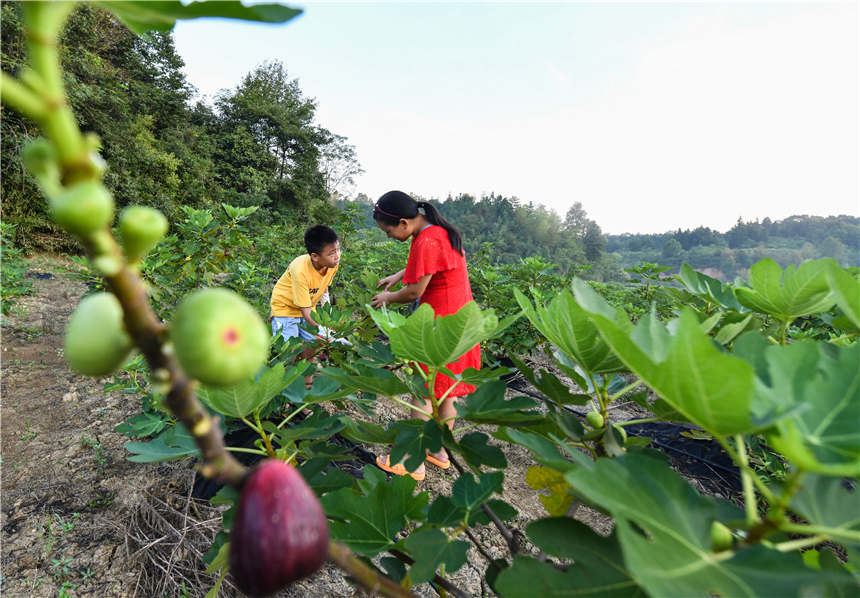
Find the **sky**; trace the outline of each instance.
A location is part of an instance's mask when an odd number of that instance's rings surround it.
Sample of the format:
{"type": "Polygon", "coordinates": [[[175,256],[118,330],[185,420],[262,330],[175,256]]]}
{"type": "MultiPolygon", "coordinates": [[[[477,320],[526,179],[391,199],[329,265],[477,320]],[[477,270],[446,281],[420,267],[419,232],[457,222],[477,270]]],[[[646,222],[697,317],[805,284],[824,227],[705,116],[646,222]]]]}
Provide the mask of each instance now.
{"type": "Polygon", "coordinates": [[[373,198],[397,188],[427,198],[495,193],[551,208],[561,216],[577,201],[607,234],[653,233],[706,226],[724,232],[738,220],[781,219],[795,214],[860,216],[860,93],[860,16],[857,1],[792,3],[772,2],[440,3],[286,3],[305,12],[284,25],[253,24],[216,19],[177,23],[175,45],[185,62],[187,79],[206,97],[235,88],[246,74],[265,61],[280,60],[306,96],[316,100],[318,125],[349,139],[365,172],[356,179],[355,190],[373,198]]]}

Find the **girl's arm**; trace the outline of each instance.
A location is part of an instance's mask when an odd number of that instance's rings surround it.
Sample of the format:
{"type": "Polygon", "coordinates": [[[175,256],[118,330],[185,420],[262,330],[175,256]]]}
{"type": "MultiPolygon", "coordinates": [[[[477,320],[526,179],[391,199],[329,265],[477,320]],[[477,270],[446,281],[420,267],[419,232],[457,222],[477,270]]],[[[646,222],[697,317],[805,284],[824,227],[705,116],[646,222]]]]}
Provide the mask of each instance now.
{"type": "Polygon", "coordinates": [[[385,290],[387,291],[393,286],[402,280],[405,273],[405,269],[404,269],[396,273],[388,276],[382,279],[378,282],[377,287],[378,288],[385,285],[385,290]]]}
{"type": "Polygon", "coordinates": [[[391,292],[385,291],[374,296],[371,300],[371,306],[376,308],[393,303],[409,303],[421,297],[426,289],[433,274],[427,274],[419,279],[416,283],[411,283],[396,292],[391,292]]]}

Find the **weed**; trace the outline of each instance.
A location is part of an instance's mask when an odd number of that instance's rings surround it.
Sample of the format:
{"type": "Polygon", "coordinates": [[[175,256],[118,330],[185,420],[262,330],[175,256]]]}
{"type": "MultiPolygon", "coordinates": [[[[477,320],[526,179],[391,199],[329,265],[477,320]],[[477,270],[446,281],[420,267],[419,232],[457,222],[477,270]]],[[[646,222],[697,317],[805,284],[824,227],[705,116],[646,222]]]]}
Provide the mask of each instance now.
{"type": "Polygon", "coordinates": [[[53,573],[54,578],[58,581],[68,576],[72,571],[70,567],[73,560],[71,557],[61,557],[57,559],[51,559],[50,569],[53,573]]]}
{"type": "Polygon", "coordinates": [[[98,467],[105,465],[107,461],[103,454],[102,445],[98,439],[92,439],[85,434],[81,436],[81,447],[85,449],[93,449],[93,457],[98,467]]]}
{"type": "Polygon", "coordinates": [[[34,439],[38,434],[38,433],[30,429],[30,424],[29,420],[25,420],[25,433],[21,436],[20,440],[25,442],[34,439]]]}

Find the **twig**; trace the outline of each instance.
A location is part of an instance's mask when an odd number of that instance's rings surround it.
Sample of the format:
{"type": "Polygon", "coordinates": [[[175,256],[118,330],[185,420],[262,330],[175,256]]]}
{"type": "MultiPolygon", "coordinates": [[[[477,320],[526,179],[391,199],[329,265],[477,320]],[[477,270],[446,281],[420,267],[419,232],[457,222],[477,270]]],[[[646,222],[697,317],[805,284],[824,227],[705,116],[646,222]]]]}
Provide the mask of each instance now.
{"type": "MultiPolygon", "coordinates": [[[[435,573],[432,581],[435,584],[457,598],[472,598],[470,595],[451,583],[451,582],[435,573]]],[[[404,563],[411,566],[415,561],[408,555],[398,550],[393,549],[388,552],[404,563]]]]}
{"type": "Polygon", "coordinates": [[[361,585],[371,593],[396,598],[415,598],[414,594],[376,571],[358,558],[344,545],[333,541],[332,541],[329,544],[329,560],[346,572],[361,585]]]}
{"type": "MultiPolygon", "coordinates": [[[[482,511],[487,515],[502,535],[508,547],[512,557],[518,553],[520,548],[517,536],[522,533],[517,530],[513,530],[507,527],[504,523],[485,502],[481,506],[482,511]]],[[[464,469],[449,452],[449,457],[450,461],[458,471],[461,476],[465,473],[464,469]]]]}

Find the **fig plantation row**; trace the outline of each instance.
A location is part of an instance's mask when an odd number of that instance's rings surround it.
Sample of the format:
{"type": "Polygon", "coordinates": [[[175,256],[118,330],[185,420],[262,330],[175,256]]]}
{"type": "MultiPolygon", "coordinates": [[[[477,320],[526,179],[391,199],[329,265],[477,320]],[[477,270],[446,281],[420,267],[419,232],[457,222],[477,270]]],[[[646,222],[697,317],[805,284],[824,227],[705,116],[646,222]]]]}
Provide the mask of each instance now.
{"type": "MultiPolygon", "coordinates": [[[[783,269],[770,259],[751,267],[749,283],[724,284],[684,267],[673,289],[657,284],[661,267],[649,263],[633,269],[644,282],[635,289],[605,286],[553,275],[550,265],[537,259],[498,269],[485,267],[476,254],[470,266],[477,298],[455,314],[436,319],[426,304],[410,315],[364,307],[379,277],[403,266],[405,246],[382,245],[342,227],[346,256],[336,302],[318,311],[319,322],[352,342],[319,346],[329,357],[309,390],[300,379],[317,366],[296,359],[298,343],[271,342],[263,320],[270,282],[300,250],[287,246],[300,232],[286,228],[251,237],[241,226],[251,209],[225,206],[217,213],[187,209],[168,237],[166,217],[150,207],[129,207],[116,214],[96,136],[82,134],[67,101],[57,42],[72,3],[32,2],[22,4],[29,66],[2,78],[2,101],[42,131],[22,148],[21,160],[46,197],[50,216],[85,249],[94,293],[81,300],[68,325],[65,352],[73,368],[101,378],[124,366],[131,376],[119,376],[107,387],[130,386],[142,394],[142,412],[119,427],[134,439],[126,445],[134,462],[196,457],[200,473],[225,486],[213,500],[229,506],[210,554],[209,572],[220,572],[212,597],[229,571],[240,589],[255,595],[271,594],[330,559],[368,590],[403,597],[417,584],[430,580],[443,594],[465,596],[447,577],[465,564],[470,544],[486,559],[486,585],[501,596],[845,596],[858,592],[860,433],[860,281],[829,258],[783,269]],[[737,505],[697,493],[643,438],[629,438],[608,407],[620,400],[635,401],[659,420],[690,423],[720,444],[739,469],[743,491],[737,505]],[[447,449],[458,475],[449,492],[430,497],[409,476],[391,479],[371,465],[358,480],[332,464],[350,457],[334,435],[360,443],[391,445],[391,458],[415,470],[426,451],[447,449]],[[484,343],[492,357],[484,368],[454,376],[478,389],[457,405],[457,427],[452,433],[438,410],[445,396],[433,396],[435,375],[476,343],[484,343]],[[517,529],[518,513],[501,492],[508,472],[505,445],[522,445],[535,457],[525,481],[540,494],[547,515],[517,529]],[[584,503],[613,518],[613,534],[601,537],[571,516],[584,503]],[[493,559],[474,538],[475,525],[493,526],[505,541],[509,554],[493,559]],[[509,395],[503,380],[515,366],[546,400],[509,395]],[[564,378],[528,367],[524,356],[540,348],[551,352],[564,378]],[[749,445],[765,442],[783,467],[762,472],[750,460],[749,445]],[[407,415],[383,427],[373,409],[382,400],[399,404],[407,415]],[[224,447],[225,432],[248,428],[258,439],[249,447],[224,447]],[[234,458],[235,451],[254,452],[267,460],[251,472],[234,458]],[[429,394],[430,411],[417,418],[411,400],[429,394]],[[588,407],[584,424],[570,405],[588,407]]],[[[171,29],[176,19],[209,16],[284,22],[300,12],[285,6],[182,2],[98,2],[136,32],[171,29]]]]}
{"type": "MultiPolygon", "coordinates": [[[[471,275],[478,300],[452,316],[435,320],[427,307],[410,314],[365,308],[379,278],[403,263],[402,246],[347,235],[335,303],[319,308],[319,321],[354,344],[321,344],[328,358],[309,390],[302,380],[316,366],[295,360],[301,345],[274,339],[267,365],[252,378],[230,388],[202,387],[198,393],[208,408],[221,415],[224,434],[248,427],[259,437],[255,445],[231,448],[295,463],[322,502],[332,536],[366,558],[379,555],[387,576],[407,586],[441,578],[465,565],[473,525],[496,525],[511,547],[510,558],[487,562],[487,582],[501,596],[547,595],[575,590],[589,596],[611,590],[618,595],[841,595],[855,591],[860,502],[854,482],[860,472],[860,284],[856,274],[824,259],[784,270],[768,259],[752,266],[749,283],[726,284],[684,266],[671,287],[659,278],[661,267],[648,263],[634,269],[644,283],[630,286],[601,284],[553,274],[550,265],[533,259],[501,270],[472,261],[471,275]],[[741,472],[744,492],[736,504],[698,494],[643,437],[627,437],[625,426],[635,422],[613,421],[610,404],[633,400],[660,421],[692,423],[723,446],[741,472]],[[390,479],[371,465],[359,481],[334,465],[355,456],[330,439],[338,434],[358,443],[391,444],[393,459],[446,447],[460,473],[449,495],[431,496],[408,478],[390,479]],[[410,416],[410,397],[426,396],[428,379],[478,341],[487,349],[484,369],[459,376],[479,389],[460,404],[454,435],[437,416],[426,422],[410,416]],[[517,542],[518,513],[500,493],[506,471],[505,442],[527,447],[536,459],[525,479],[540,495],[548,517],[530,522],[523,531],[540,558],[517,542]],[[586,504],[614,518],[615,532],[604,538],[571,517],[578,504],[586,504]],[[518,369],[546,400],[510,395],[501,377],[512,372],[499,361],[518,369]],[[548,371],[534,372],[527,364],[528,351],[548,350],[572,387],[548,371]],[[374,408],[380,400],[401,404],[405,419],[380,427],[374,408]],[[766,444],[781,467],[761,469],[750,462],[750,445],[766,444]],[[321,404],[333,401],[336,415],[350,402],[361,416],[331,415],[321,404]],[[590,410],[585,420],[570,411],[570,405],[590,410]],[[426,376],[415,363],[431,365],[426,376]]],[[[200,285],[220,282],[253,299],[263,315],[268,297],[264,280],[277,275],[255,251],[242,227],[243,211],[226,206],[221,214],[188,210],[188,219],[143,261],[156,305],[169,314],[170,300],[200,285]]],[[[131,382],[118,375],[106,388],[144,388],[141,413],[118,428],[133,438],[127,445],[131,460],[144,462],[197,456],[198,447],[162,406],[157,386],[147,386],[143,359],[130,363],[131,382]]],[[[225,529],[210,552],[212,571],[226,568],[232,509],[225,514],[225,529]]],[[[213,500],[234,505],[239,494],[226,487],[213,500]]],[[[419,466],[421,458],[408,457],[407,468],[419,466]]],[[[275,246],[257,238],[256,247],[275,246]]]]}

